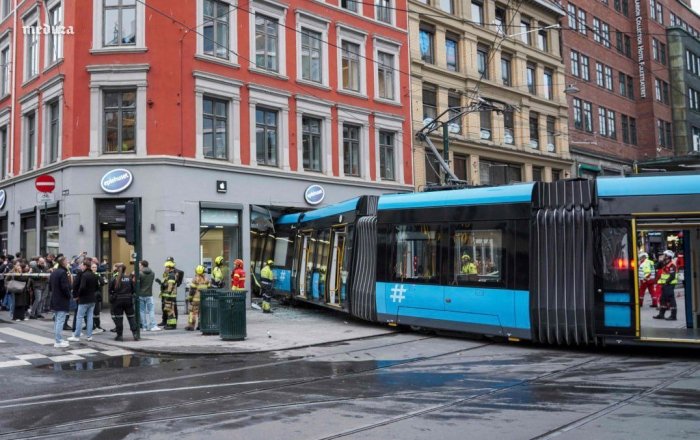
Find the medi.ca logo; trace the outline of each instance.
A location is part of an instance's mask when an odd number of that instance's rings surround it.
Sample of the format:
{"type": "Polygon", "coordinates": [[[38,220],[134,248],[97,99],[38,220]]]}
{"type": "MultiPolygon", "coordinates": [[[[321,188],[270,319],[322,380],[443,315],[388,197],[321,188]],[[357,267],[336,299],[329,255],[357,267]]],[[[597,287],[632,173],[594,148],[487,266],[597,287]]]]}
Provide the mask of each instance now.
{"type": "Polygon", "coordinates": [[[30,26],[22,26],[23,32],[24,34],[35,35],[74,35],[74,30],[73,26],[54,25],[50,25],[46,23],[42,25],[30,26]]]}

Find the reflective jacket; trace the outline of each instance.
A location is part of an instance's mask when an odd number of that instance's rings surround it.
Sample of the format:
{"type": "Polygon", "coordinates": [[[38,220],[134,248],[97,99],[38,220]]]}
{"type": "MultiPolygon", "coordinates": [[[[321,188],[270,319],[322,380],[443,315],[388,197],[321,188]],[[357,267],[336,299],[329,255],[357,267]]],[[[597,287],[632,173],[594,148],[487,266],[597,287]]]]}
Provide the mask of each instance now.
{"type": "Polygon", "coordinates": [[[221,287],[225,286],[224,285],[224,275],[222,270],[219,266],[216,266],[212,269],[211,276],[212,277],[211,282],[212,286],[221,287]]]}
{"type": "Polygon", "coordinates": [[[654,264],[650,259],[646,259],[639,265],[638,275],[639,279],[653,279],[655,276],[655,271],[654,264]]]}
{"type": "Polygon", "coordinates": [[[665,284],[672,285],[677,285],[677,278],[676,276],[677,272],[677,268],[674,262],[672,260],[662,268],[661,275],[657,283],[663,285],[665,284]]]}

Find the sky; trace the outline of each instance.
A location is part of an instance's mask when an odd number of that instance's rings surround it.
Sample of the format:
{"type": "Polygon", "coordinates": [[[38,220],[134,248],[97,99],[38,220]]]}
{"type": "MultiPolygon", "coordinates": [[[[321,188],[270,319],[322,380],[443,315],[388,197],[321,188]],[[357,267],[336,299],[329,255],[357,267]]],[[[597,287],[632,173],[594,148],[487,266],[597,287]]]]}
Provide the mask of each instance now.
{"type": "Polygon", "coordinates": [[[692,7],[695,12],[699,14],[700,14],[700,0],[692,0],[692,7]]]}

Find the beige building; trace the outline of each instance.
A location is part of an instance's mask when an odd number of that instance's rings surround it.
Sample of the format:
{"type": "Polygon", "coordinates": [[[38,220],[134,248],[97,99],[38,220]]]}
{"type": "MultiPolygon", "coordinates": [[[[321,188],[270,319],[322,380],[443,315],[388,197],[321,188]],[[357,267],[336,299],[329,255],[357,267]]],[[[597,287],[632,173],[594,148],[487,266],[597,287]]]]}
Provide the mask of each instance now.
{"type": "MultiPolygon", "coordinates": [[[[450,108],[468,106],[478,96],[486,100],[495,100],[515,107],[516,111],[499,113],[493,111],[471,112],[449,125],[449,164],[457,178],[473,185],[495,185],[518,181],[550,181],[569,177],[571,165],[567,135],[568,119],[565,72],[560,49],[560,32],[557,25],[564,12],[559,5],[548,0],[525,0],[520,2],[481,0],[409,0],[413,118],[414,134],[442,112],[450,108]]],[[[424,141],[414,140],[415,181],[418,190],[441,181],[439,165],[424,141]]],[[[431,139],[442,155],[442,129],[431,134],[431,139]]],[[[447,121],[449,114],[438,119],[447,121]]]]}

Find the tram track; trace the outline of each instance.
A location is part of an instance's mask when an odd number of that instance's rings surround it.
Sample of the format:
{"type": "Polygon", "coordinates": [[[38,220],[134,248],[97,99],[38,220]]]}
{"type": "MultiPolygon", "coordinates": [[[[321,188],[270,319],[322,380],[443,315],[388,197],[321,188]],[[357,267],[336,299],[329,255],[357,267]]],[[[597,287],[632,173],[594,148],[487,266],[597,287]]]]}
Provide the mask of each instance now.
{"type": "MultiPolygon", "coordinates": [[[[83,425],[136,416],[142,416],[146,414],[166,412],[211,403],[218,403],[234,399],[243,396],[272,391],[329,380],[333,380],[357,376],[365,375],[374,371],[383,370],[441,358],[475,350],[495,344],[492,342],[430,356],[425,356],[392,362],[391,364],[368,368],[344,374],[332,374],[314,377],[293,381],[280,385],[261,387],[220,396],[194,400],[133,411],[123,412],[119,414],[102,416],[77,420],[65,423],[16,430],[0,433],[0,439],[8,438],[19,439],[34,439],[51,437],[59,435],[132,426],[137,424],[166,422],[170,420],[180,420],[184,418],[192,418],[205,417],[221,414],[233,414],[240,412],[260,411],[268,409],[299,406],[355,400],[364,398],[353,397],[334,399],[322,399],[316,402],[308,402],[280,405],[271,405],[255,408],[218,411],[207,413],[187,415],[182,415],[145,420],[137,423],[118,423],[96,427],[78,428],[78,425],[83,425]],[[32,435],[33,432],[50,430],[50,434],[38,434],[32,435]],[[66,427],[66,431],[56,431],[62,429],[66,427]]],[[[83,400],[95,400],[108,398],[112,395],[95,395],[17,403],[13,405],[2,405],[0,409],[16,409],[20,407],[31,407],[72,402],[83,400]]],[[[251,368],[273,367],[279,365],[341,354],[345,354],[428,340],[436,337],[426,337],[414,340],[368,348],[364,347],[360,349],[319,356],[312,356],[286,361],[255,366],[251,368]]],[[[188,387],[188,391],[197,390],[195,386],[188,387]]],[[[132,393],[119,393],[120,396],[128,396],[132,393]]],[[[235,383],[230,386],[238,386],[245,383],[235,383]]],[[[153,390],[158,393],[168,390],[153,390]]],[[[235,368],[233,372],[241,370],[235,368]]],[[[385,398],[381,396],[371,398],[385,398]]]]}

